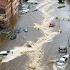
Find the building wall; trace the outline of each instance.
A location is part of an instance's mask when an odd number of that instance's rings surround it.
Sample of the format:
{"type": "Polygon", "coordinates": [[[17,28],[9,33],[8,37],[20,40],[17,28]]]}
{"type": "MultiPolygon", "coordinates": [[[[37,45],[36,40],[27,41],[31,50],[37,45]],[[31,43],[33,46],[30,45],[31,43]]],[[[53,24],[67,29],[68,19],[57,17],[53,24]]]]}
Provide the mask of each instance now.
{"type": "Polygon", "coordinates": [[[6,16],[9,20],[12,15],[11,10],[11,2],[7,3],[7,4],[5,8],[6,12],[6,16]]]}
{"type": "Polygon", "coordinates": [[[5,8],[6,4],[7,4],[6,1],[7,0],[0,0],[0,7],[5,8]]]}
{"type": "Polygon", "coordinates": [[[9,20],[13,19],[11,18],[13,15],[14,19],[16,18],[15,15],[19,13],[17,13],[18,11],[19,0],[0,0],[0,8],[3,8],[5,11],[6,18],[8,18],[9,20]]]}
{"type": "Polygon", "coordinates": [[[15,26],[17,21],[18,15],[18,10],[19,0],[12,0],[12,8],[11,6],[12,10],[12,14],[11,21],[10,19],[11,25],[10,25],[13,29],[15,26]],[[12,23],[12,21],[13,21],[13,22],[12,23]]]}

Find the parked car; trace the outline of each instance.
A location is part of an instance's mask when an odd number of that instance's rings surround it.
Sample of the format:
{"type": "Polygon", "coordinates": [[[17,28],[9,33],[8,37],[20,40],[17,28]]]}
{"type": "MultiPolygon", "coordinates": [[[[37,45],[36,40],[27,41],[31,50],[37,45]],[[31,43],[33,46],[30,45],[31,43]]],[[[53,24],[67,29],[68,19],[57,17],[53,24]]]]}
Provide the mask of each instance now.
{"type": "Polygon", "coordinates": [[[22,14],[29,12],[29,5],[24,4],[23,3],[20,11],[19,9],[19,13],[22,14]]]}
{"type": "Polygon", "coordinates": [[[8,55],[10,52],[11,51],[0,51],[0,55],[8,55]]]}
{"type": "Polygon", "coordinates": [[[56,62],[56,66],[60,68],[62,68],[66,66],[68,62],[70,56],[68,55],[70,54],[67,54],[63,56],[58,60],[56,62]]]}
{"type": "Polygon", "coordinates": [[[29,0],[26,2],[33,4],[38,4],[38,1],[36,0],[29,0]]]}
{"type": "Polygon", "coordinates": [[[22,14],[29,12],[29,9],[24,8],[19,12],[22,14]]]}
{"type": "Polygon", "coordinates": [[[61,46],[58,48],[59,53],[67,53],[67,46],[65,45],[61,46]]]}

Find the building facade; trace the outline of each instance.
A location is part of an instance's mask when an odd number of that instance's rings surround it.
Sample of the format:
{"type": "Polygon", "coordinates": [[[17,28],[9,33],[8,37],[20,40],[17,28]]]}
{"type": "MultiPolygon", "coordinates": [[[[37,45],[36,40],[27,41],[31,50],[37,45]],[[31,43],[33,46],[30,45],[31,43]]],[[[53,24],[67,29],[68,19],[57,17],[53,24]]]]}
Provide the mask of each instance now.
{"type": "MultiPolygon", "coordinates": [[[[18,10],[19,0],[0,0],[0,13],[1,21],[5,21],[4,20],[8,22],[4,23],[5,26],[6,25],[8,24],[12,22],[9,21],[13,18],[11,17],[15,17],[15,16],[18,12],[18,10]]],[[[4,25],[0,23],[1,24],[0,27],[2,25],[4,25]]]]}

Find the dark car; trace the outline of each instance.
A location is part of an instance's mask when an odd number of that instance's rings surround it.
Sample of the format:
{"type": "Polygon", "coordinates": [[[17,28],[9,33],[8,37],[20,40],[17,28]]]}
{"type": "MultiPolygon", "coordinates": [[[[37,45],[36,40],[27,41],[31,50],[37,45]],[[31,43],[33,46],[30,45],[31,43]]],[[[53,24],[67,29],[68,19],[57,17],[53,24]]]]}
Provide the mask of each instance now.
{"type": "Polygon", "coordinates": [[[60,52],[58,53],[67,53],[67,46],[60,46],[58,51],[60,52]]]}

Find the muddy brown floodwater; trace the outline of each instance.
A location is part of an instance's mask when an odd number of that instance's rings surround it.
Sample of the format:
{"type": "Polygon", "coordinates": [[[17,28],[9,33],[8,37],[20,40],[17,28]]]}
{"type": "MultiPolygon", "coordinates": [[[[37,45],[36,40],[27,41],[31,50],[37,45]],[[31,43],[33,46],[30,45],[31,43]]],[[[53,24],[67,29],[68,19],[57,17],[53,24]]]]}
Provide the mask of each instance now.
{"type": "Polygon", "coordinates": [[[5,45],[8,41],[8,39],[4,37],[0,36],[0,46],[1,46],[5,45]]]}

